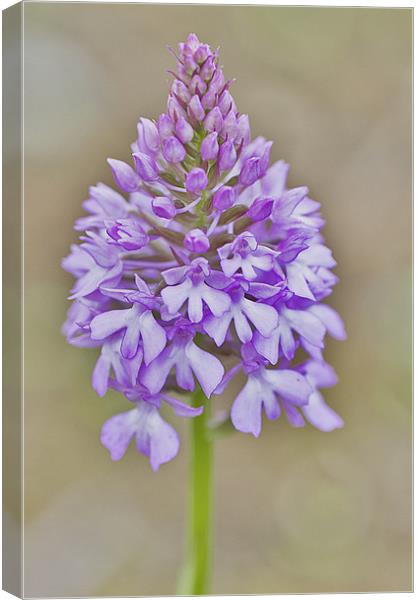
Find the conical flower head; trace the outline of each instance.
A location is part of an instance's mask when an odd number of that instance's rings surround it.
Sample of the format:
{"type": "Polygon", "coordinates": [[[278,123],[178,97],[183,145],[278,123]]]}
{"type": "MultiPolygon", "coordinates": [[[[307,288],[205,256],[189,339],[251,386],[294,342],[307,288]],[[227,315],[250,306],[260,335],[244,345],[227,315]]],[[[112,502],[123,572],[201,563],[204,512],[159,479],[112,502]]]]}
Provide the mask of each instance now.
{"type": "Polygon", "coordinates": [[[337,281],[332,271],[335,262],[320,233],[323,223],[317,202],[309,198],[307,187],[287,188],[288,165],[282,160],[270,165],[271,142],[259,136],[251,141],[248,115],[240,114],[231,94],[232,81],[225,78],[217,53],[191,33],[179,47],[165,112],[156,118],[140,118],[132,148],[132,164],[108,158],[118,193],[103,184],[90,188],[89,198],[83,205],[89,215],[76,221],[76,229],[84,233],[62,265],[77,279],[70,296],[74,301],[62,330],[71,344],[100,349],[92,380],[93,387],[102,397],[110,387],[120,391],[135,408],[111,419],[102,430],[102,441],[115,461],[121,458],[133,438],[139,451],[149,457],[154,470],[176,455],[179,445],[177,434],[158,414],[163,403],[169,404],[177,415],[192,418],[201,413],[172,396],[191,392],[199,385],[208,399],[222,392],[232,377],[242,370],[248,380],[232,406],[231,419],[237,430],[260,435],[263,413],[271,420],[284,414],[291,425],[300,427],[307,421],[325,432],[342,426],[342,420],[325,404],[318,389],[336,383],[334,371],[322,359],[326,333],[340,340],[346,336],[338,313],[323,303],[337,281]],[[225,373],[225,358],[234,365],[225,373]]]}

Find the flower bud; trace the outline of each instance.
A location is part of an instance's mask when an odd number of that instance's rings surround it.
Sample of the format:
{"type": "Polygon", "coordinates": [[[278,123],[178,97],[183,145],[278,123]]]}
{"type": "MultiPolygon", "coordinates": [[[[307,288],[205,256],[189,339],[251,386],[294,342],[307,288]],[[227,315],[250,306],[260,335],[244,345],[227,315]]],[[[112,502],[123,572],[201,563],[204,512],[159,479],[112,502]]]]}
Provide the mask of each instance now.
{"type": "Polygon", "coordinates": [[[198,194],[204,190],[208,184],[208,179],[206,174],[204,170],[200,168],[193,168],[187,175],[185,181],[185,186],[188,192],[198,194]]]}
{"type": "Polygon", "coordinates": [[[207,236],[199,229],[193,229],[187,233],[184,239],[184,246],[192,252],[199,253],[205,252],[210,248],[210,243],[207,236]]]}
{"type": "Polygon", "coordinates": [[[227,186],[223,186],[217,190],[214,195],[212,201],[212,205],[219,211],[223,211],[228,209],[234,204],[235,198],[235,190],[231,187],[227,186]]]}
{"type": "Polygon", "coordinates": [[[140,249],[150,242],[148,236],[137,220],[131,219],[122,219],[115,222],[111,227],[107,228],[107,233],[119,246],[128,251],[132,251],[140,249]]]}
{"type": "Polygon", "coordinates": [[[203,108],[199,98],[198,95],[194,95],[196,96],[193,96],[189,104],[188,109],[188,113],[197,121],[201,121],[203,120],[205,116],[205,112],[203,108]]]}
{"type": "Polygon", "coordinates": [[[200,70],[200,75],[204,81],[210,81],[215,71],[214,56],[210,55],[206,60],[202,66],[200,70]]]}
{"type": "Polygon", "coordinates": [[[125,162],[115,159],[108,158],[107,161],[111,168],[112,172],[115,182],[119,187],[122,190],[126,192],[133,192],[137,190],[141,180],[137,173],[127,164],[125,162]]]}
{"type": "Polygon", "coordinates": [[[214,73],[210,83],[211,88],[216,92],[220,92],[224,86],[225,82],[225,80],[223,72],[221,68],[217,68],[214,73]]]}
{"type": "Polygon", "coordinates": [[[240,137],[240,141],[243,141],[244,145],[248,144],[250,140],[250,128],[248,115],[240,115],[240,116],[237,121],[238,133],[240,137]]]}
{"type": "Polygon", "coordinates": [[[237,155],[236,150],[232,141],[228,140],[222,144],[220,149],[218,161],[218,167],[221,172],[225,171],[229,171],[235,164],[237,159],[237,155]]]}
{"type": "Polygon", "coordinates": [[[170,163],[174,164],[183,161],[186,155],[186,152],[183,146],[176,137],[172,136],[163,141],[163,155],[166,160],[170,163]]]}
{"type": "Polygon", "coordinates": [[[195,52],[194,54],[194,58],[196,62],[200,65],[202,65],[211,53],[210,50],[209,46],[206,44],[201,44],[195,52]]]}
{"type": "Polygon", "coordinates": [[[195,52],[198,48],[200,46],[200,42],[199,39],[196,34],[192,33],[190,33],[187,38],[186,45],[191,52],[195,52]]]}
{"type": "Polygon", "coordinates": [[[176,214],[176,210],[174,205],[171,199],[163,196],[153,198],[152,203],[152,208],[155,215],[162,218],[168,219],[172,219],[176,214]]]}
{"type": "Polygon", "coordinates": [[[237,125],[237,120],[234,112],[231,110],[224,119],[221,135],[224,137],[229,139],[234,140],[236,139],[238,130],[237,125]]]}
{"type": "Polygon", "coordinates": [[[192,77],[190,84],[190,89],[192,93],[201,95],[204,94],[207,89],[207,87],[205,83],[198,74],[197,74],[192,77]]]}
{"type": "Polygon", "coordinates": [[[259,164],[259,175],[260,177],[264,176],[268,168],[270,159],[270,154],[271,148],[273,144],[274,143],[271,142],[267,143],[259,164]]]}
{"type": "Polygon", "coordinates": [[[234,108],[233,105],[233,100],[231,95],[228,90],[225,90],[221,95],[218,101],[218,106],[224,118],[224,116],[226,116],[229,111],[234,108]]]}
{"type": "Polygon", "coordinates": [[[184,143],[188,143],[193,139],[194,131],[191,125],[182,117],[177,121],[175,129],[177,137],[184,143]]]}
{"type": "Polygon", "coordinates": [[[201,145],[200,149],[202,158],[204,161],[215,160],[217,157],[219,148],[218,141],[218,135],[215,131],[206,136],[201,145]]]}
{"type": "Polygon", "coordinates": [[[173,123],[169,116],[166,114],[161,114],[158,120],[158,129],[161,139],[165,139],[173,134],[173,123]]]}
{"type": "Polygon", "coordinates": [[[272,211],[273,204],[274,200],[271,198],[257,198],[252,204],[246,214],[251,219],[256,222],[262,221],[269,217],[272,211]]]}
{"type": "Polygon", "coordinates": [[[149,156],[141,152],[137,152],[132,155],[133,156],[137,172],[144,181],[152,181],[158,179],[158,168],[156,162],[149,156]]]}
{"type": "Polygon", "coordinates": [[[209,89],[202,98],[202,105],[205,110],[208,110],[214,108],[216,103],[216,94],[213,90],[209,89]]]}
{"type": "Polygon", "coordinates": [[[215,107],[207,114],[204,120],[204,126],[206,131],[210,132],[215,131],[220,132],[223,125],[223,120],[221,112],[218,107],[215,107]]]}
{"type": "Polygon", "coordinates": [[[259,177],[259,171],[260,157],[251,157],[245,161],[240,173],[239,178],[240,183],[245,186],[249,186],[253,184],[259,177]]]}
{"type": "Polygon", "coordinates": [[[181,116],[182,117],[186,116],[184,110],[176,99],[172,96],[170,96],[167,104],[169,117],[174,121],[178,120],[181,116]]]}
{"type": "Polygon", "coordinates": [[[175,79],[172,84],[171,89],[172,92],[175,96],[186,104],[188,103],[191,97],[189,90],[183,82],[177,79],[175,79]]]}
{"type": "Polygon", "coordinates": [[[137,126],[138,135],[138,139],[137,141],[139,150],[143,153],[147,154],[154,155],[158,152],[160,145],[160,139],[158,130],[154,122],[150,120],[145,118],[141,118],[137,126]]]}

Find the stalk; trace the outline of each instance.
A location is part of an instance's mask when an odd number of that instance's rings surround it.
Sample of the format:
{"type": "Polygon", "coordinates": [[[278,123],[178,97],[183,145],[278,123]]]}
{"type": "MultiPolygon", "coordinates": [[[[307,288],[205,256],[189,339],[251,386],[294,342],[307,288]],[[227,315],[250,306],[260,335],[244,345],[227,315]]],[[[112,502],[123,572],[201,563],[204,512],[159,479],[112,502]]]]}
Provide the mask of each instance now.
{"type": "Polygon", "coordinates": [[[202,415],[191,419],[190,481],[189,482],[189,503],[187,519],[187,544],[185,560],[179,581],[178,595],[204,595],[209,593],[210,580],[212,561],[213,492],[213,442],[208,433],[208,423],[210,416],[209,405],[200,387],[192,394],[192,404],[196,407],[205,405],[205,409],[202,415]]]}

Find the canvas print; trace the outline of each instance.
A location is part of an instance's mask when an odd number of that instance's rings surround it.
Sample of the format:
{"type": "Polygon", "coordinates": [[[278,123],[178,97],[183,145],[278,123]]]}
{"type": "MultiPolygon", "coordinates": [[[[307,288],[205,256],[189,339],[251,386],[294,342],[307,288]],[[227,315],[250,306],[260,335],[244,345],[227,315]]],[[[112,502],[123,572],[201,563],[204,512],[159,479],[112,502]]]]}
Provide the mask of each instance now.
{"type": "Polygon", "coordinates": [[[411,56],[412,11],[399,9],[24,3],[12,8],[5,19],[6,108],[10,106],[10,130],[23,144],[9,144],[4,163],[14,210],[5,202],[5,231],[20,280],[14,288],[6,267],[6,343],[16,320],[22,345],[6,381],[5,439],[15,451],[6,455],[4,514],[5,588],[22,597],[123,596],[411,591],[411,56]],[[22,98],[21,112],[12,95],[22,98]]]}

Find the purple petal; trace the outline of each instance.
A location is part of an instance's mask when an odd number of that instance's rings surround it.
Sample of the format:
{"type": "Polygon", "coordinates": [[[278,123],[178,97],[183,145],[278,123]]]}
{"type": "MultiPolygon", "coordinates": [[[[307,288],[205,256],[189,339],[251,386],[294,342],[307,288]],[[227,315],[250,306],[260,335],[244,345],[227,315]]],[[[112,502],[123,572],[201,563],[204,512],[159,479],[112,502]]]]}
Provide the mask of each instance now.
{"type": "Polygon", "coordinates": [[[326,330],[320,320],[308,312],[303,310],[302,311],[285,309],[283,313],[291,325],[300,335],[304,337],[312,344],[317,347],[323,348],[323,340],[326,330]]]}
{"type": "Polygon", "coordinates": [[[254,302],[247,299],[243,299],[241,305],[243,311],[256,328],[263,336],[268,337],[274,330],[278,323],[278,312],[271,306],[266,304],[254,302]]]}
{"type": "Polygon", "coordinates": [[[310,395],[313,391],[306,378],[296,371],[283,369],[285,370],[273,370],[265,371],[264,376],[265,378],[276,392],[286,400],[299,405],[307,404],[310,395]]]}
{"type": "Polygon", "coordinates": [[[100,436],[101,443],[109,450],[112,460],[119,460],[123,457],[136,430],[138,425],[139,415],[136,408],[126,412],[112,416],[109,420],[106,421],[102,428],[100,436]]]}
{"type": "Polygon", "coordinates": [[[251,433],[256,437],[260,436],[262,421],[262,406],[263,396],[262,387],[259,381],[256,377],[249,376],[248,380],[244,387],[236,398],[232,406],[231,413],[231,419],[233,424],[236,429],[245,433],[251,433]]]}
{"type": "Polygon", "coordinates": [[[337,312],[329,306],[321,304],[311,306],[309,310],[317,317],[320,319],[325,326],[329,335],[338,340],[345,340],[347,336],[346,335],[344,324],[341,318],[337,312]]]}
{"type": "Polygon", "coordinates": [[[149,365],[163,350],[166,344],[166,334],[164,330],[154,317],[151,311],[146,311],[140,316],[139,325],[143,342],[144,352],[144,360],[146,365],[149,365]]]}
{"type": "Polygon", "coordinates": [[[224,342],[232,319],[232,314],[229,312],[225,312],[221,317],[217,317],[210,315],[204,320],[203,327],[206,332],[209,336],[213,338],[217,346],[221,346],[224,342]]]}
{"type": "Polygon", "coordinates": [[[109,375],[111,364],[109,359],[102,354],[97,361],[92,375],[92,386],[99,396],[102,397],[106,394],[108,387],[108,383],[109,375]]]}
{"type": "Polygon", "coordinates": [[[308,405],[302,407],[302,410],[306,418],[313,426],[322,431],[329,432],[335,429],[343,427],[344,423],[341,417],[334,412],[325,402],[321,394],[316,391],[310,395],[309,401],[308,405]]]}
{"type": "Polygon", "coordinates": [[[198,416],[203,413],[204,408],[203,406],[197,407],[193,407],[184,403],[177,399],[170,396],[164,395],[163,397],[168,404],[172,407],[174,411],[178,416],[185,417],[193,417],[198,416]]]}
{"type": "Polygon", "coordinates": [[[224,373],[224,368],[218,358],[209,353],[204,351],[191,341],[187,345],[185,349],[185,354],[188,359],[192,369],[202,388],[208,399],[214,390],[222,380],[224,373]]]}
{"type": "Polygon", "coordinates": [[[187,279],[182,283],[177,285],[169,286],[165,288],[161,291],[161,296],[164,302],[167,307],[170,314],[176,314],[181,307],[187,299],[190,293],[192,286],[191,280],[187,279]]]}
{"type": "Polygon", "coordinates": [[[123,310],[116,310],[108,311],[98,315],[92,320],[90,325],[91,331],[91,336],[93,339],[100,340],[104,339],[122,329],[127,327],[128,322],[131,315],[131,309],[127,309],[123,310]]]}
{"type": "Polygon", "coordinates": [[[212,288],[205,284],[202,285],[201,291],[202,297],[210,309],[212,313],[216,316],[220,316],[226,312],[229,308],[231,304],[231,300],[228,294],[220,290],[212,288]]]}

